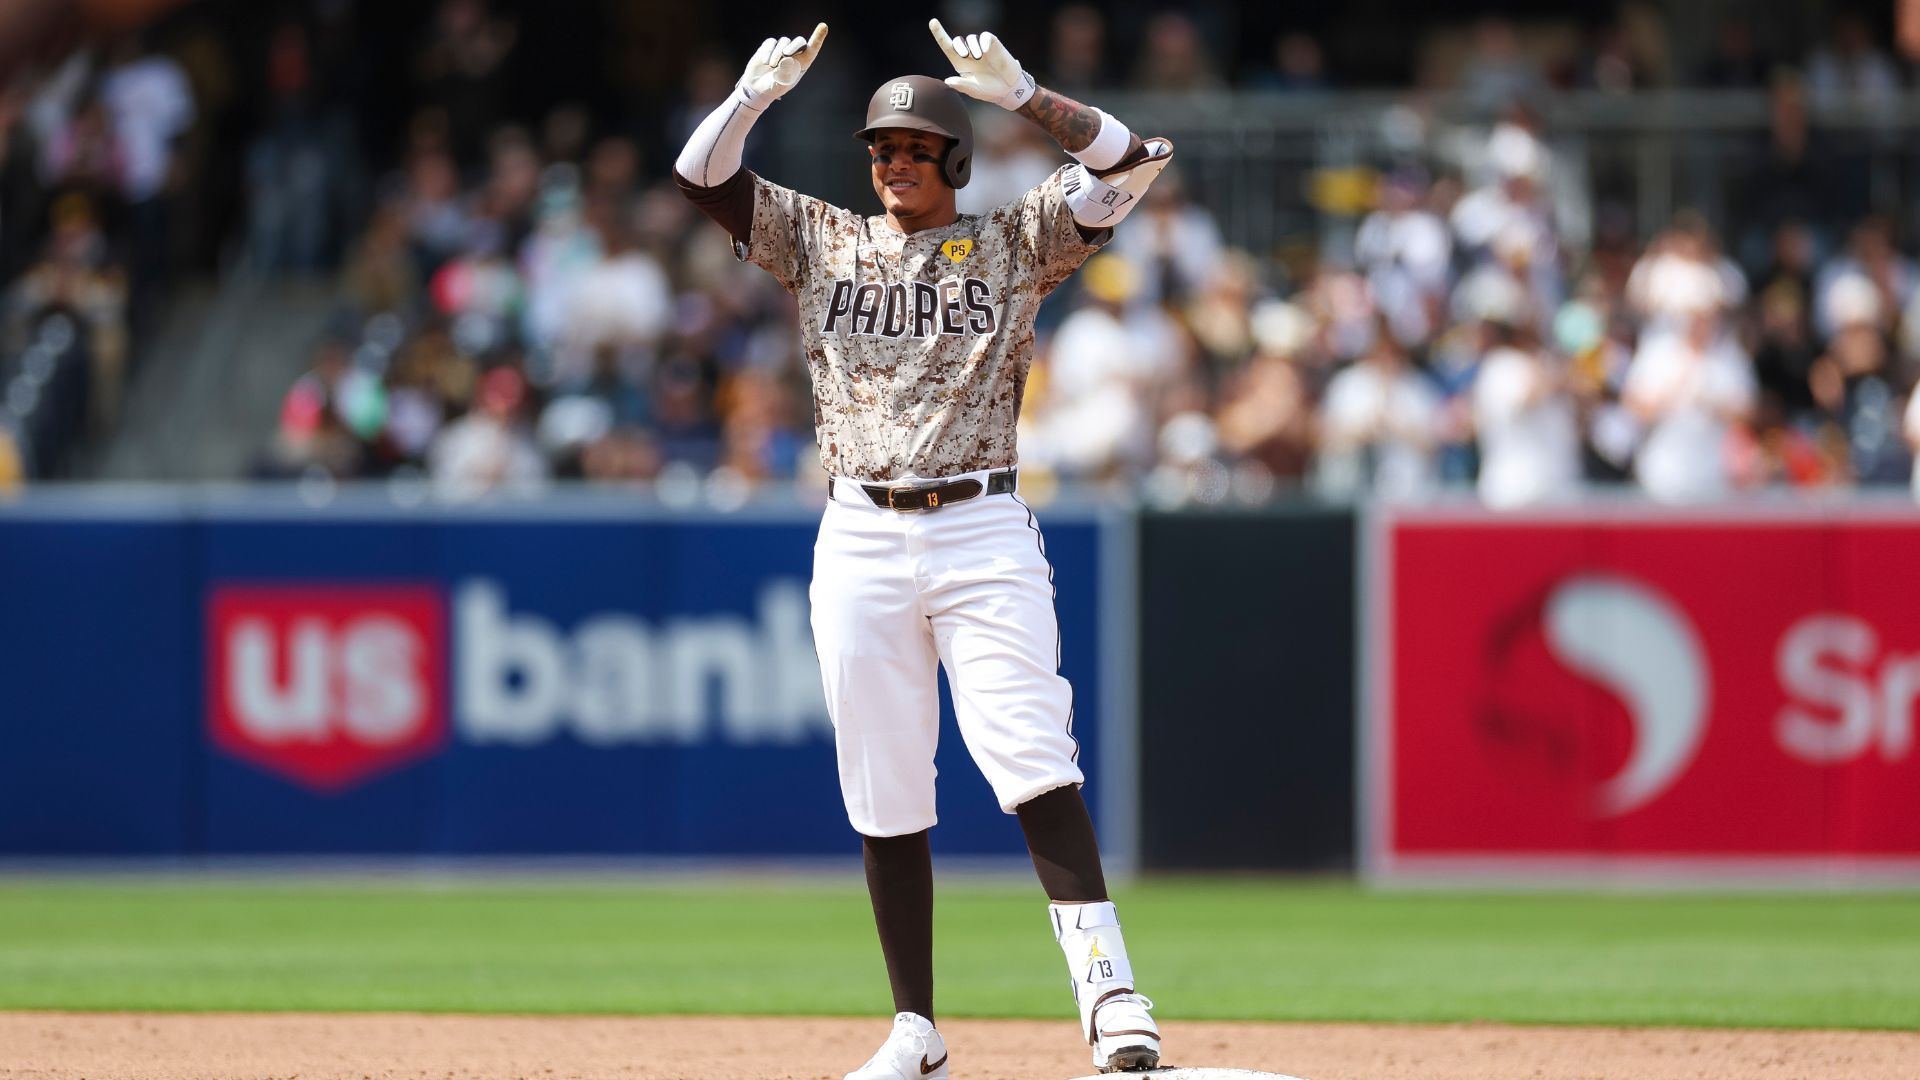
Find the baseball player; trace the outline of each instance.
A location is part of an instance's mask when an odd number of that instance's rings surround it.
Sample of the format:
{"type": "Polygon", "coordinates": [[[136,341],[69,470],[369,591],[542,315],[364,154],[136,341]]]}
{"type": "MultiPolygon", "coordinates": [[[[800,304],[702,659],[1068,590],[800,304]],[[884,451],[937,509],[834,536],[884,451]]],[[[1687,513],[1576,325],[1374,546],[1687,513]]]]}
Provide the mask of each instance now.
{"type": "Polygon", "coordinates": [[[874,93],[861,129],[882,214],[865,216],[780,187],[740,167],[748,128],[797,82],[818,56],[828,31],[765,40],[730,97],[699,125],[675,165],[684,193],[733,237],[736,254],[770,271],[796,297],[830,495],[815,549],[811,618],[836,745],[840,784],[851,823],[862,836],[867,880],[897,1013],[889,1039],[849,1080],[924,1080],[948,1076],[948,1051],[933,1022],[932,875],[927,832],[935,823],[936,665],[945,665],[963,740],[1005,811],[1017,815],[1049,903],[1052,930],[1067,959],[1085,1038],[1101,1071],[1153,1069],[1160,1059],[1160,1035],[1135,982],[1079,785],[1070,686],[1060,675],[1051,570],[1033,514],[1017,496],[1015,430],[1041,300],[1106,241],[1171,157],[1170,142],[1139,139],[1114,117],[1041,88],[992,33],[949,36],[936,19],[928,24],[954,76],[892,78],[874,93]],[[974,139],[962,94],[1018,112],[1044,128],[1076,159],[1018,200],[981,215],[958,215],[954,192],[969,181],[974,139]]]}

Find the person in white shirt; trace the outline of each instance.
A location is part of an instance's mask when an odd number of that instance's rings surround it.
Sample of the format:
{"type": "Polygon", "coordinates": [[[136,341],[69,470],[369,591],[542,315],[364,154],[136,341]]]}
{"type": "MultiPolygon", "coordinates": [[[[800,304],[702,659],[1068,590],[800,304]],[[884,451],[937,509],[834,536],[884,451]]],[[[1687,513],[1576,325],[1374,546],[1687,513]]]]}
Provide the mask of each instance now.
{"type": "Polygon", "coordinates": [[[1492,347],[1483,359],[1472,390],[1472,408],[1482,454],[1477,488],[1484,503],[1491,507],[1505,509],[1566,499],[1576,494],[1580,476],[1579,437],[1575,405],[1554,362],[1527,333],[1508,323],[1489,320],[1484,329],[1492,347]]]}
{"type": "Polygon", "coordinates": [[[1421,205],[1425,179],[1408,173],[1390,177],[1383,194],[1382,206],[1366,218],[1355,238],[1355,260],[1366,274],[1370,288],[1398,338],[1410,347],[1432,337],[1442,314],[1452,256],[1452,238],[1444,221],[1421,205]]]}
{"type": "Polygon", "coordinates": [[[1059,471],[1080,478],[1103,479],[1145,466],[1153,448],[1152,389],[1165,373],[1160,368],[1172,350],[1165,345],[1169,335],[1156,324],[1164,320],[1156,306],[1130,318],[1126,307],[1140,289],[1140,272],[1121,256],[1105,253],[1092,257],[1082,270],[1084,303],[1063,321],[1048,348],[1044,404],[1036,417],[1037,461],[1051,457],[1059,471]]]}
{"type": "Polygon", "coordinates": [[[1439,480],[1435,452],[1440,406],[1439,396],[1426,378],[1412,367],[1392,334],[1383,329],[1375,335],[1374,347],[1358,361],[1337,373],[1328,384],[1321,414],[1320,487],[1335,495],[1356,495],[1369,491],[1388,499],[1414,498],[1431,492],[1439,480]]]}
{"type": "Polygon", "coordinates": [[[554,376],[563,379],[583,379],[591,376],[595,353],[604,346],[653,349],[671,327],[674,298],[667,274],[654,257],[639,248],[630,230],[621,223],[609,223],[600,229],[601,258],[579,270],[571,288],[561,294],[559,306],[564,315],[560,326],[554,376]]]}
{"type": "Polygon", "coordinates": [[[1635,460],[1635,474],[1649,495],[1664,502],[1689,502],[1713,499],[1728,493],[1731,479],[1726,444],[1733,426],[1746,421],[1756,405],[1757,387],[1749,357],[1730,333],[1723,332],[1717,308],[1703,307],[1690,313],[1683,332],[1644,340],[1627,373],[1623,400],[1649,432],[1635,460]]]}
{"type": "Polygon", "coordinates": [[[434,494],[447,502],[468,502],[496,494],[524,496],[538,494],[545,486],[549,469],[519,419],[526,396],[525,382],[517,370],[500,366],[482,377],[476,390],[473,408],[467,415],[441,429],[428,451],[428,472],[434,494]]]}
{"type": "Polygon", "coordinates": [[[124,192],[129,202],[142,203],[160,194],[168,178],[174,154],[174,140],[190,128],[195,118],[195,105],[190,84],[182,68],[169,57],[158,54],[141,55],[136,46],[128,42],[115,65],[104,75],[99,93],[113,119],[116,134],[128,158],[124,192]]]}

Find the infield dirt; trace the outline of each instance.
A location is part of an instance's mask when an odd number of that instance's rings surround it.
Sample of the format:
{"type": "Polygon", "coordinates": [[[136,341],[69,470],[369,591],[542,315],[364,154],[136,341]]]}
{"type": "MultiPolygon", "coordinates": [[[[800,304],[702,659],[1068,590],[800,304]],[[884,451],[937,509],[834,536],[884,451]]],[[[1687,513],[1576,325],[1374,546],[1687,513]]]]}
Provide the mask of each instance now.
{"type": "MultiPolygon", "coordinates": [[[[866,1057],[885,1035],[889,1019],[456,1016],[405,1014],[160,1014],[0,1012],[0,1077],[105,1080],[250,1080],[297,1077],[301,1080],[579,1080],[836,1080],[866,1057]]],[[[1920,1057],[1920,1034],[1881,1032],[1350,1024],[1175,1022],[1168,1025],[1169,1063],[1275,1071],[1314,1080],[1692,1080],[1847,1078],[1851,1080],[1911,1080],[1920,1057]]],[[[1090,1073],[1087,1051],[1074,1043],[1070,1022],[954,1020],[942,1023],[958,1077],[968,1080],[1054,1080],[1090,1073]]]]}

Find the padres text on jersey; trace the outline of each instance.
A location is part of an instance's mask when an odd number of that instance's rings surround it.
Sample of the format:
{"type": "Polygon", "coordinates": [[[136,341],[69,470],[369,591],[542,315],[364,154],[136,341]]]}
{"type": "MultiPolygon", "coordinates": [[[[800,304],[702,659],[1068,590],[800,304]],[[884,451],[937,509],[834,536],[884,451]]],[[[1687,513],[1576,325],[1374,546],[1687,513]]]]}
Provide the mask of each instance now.
{"type": "Polygon", "coordinates": [[[933,284],[923,281],[897,282],[857,282],[849,277],[835,281],[820,332],[824,334],[845,333],[892,338],[927,338],[935,335],[992,334],[997,325],[992,286],[984,279],[952,277],[933,284]]]}
{"type": "Polygon", "coordinates": [[[745,257],[771,272],[797,298],[802,344],[811,378],[823,468],[830,474],[871,481],[943,477],[1016,465],[1015,429],[1033,351],[1035,314],[1042,299],[1104,243],[1110,232],[1084,237],[1065,201],[1061,171],[1021,197],[984,214],[962,216],[950,225],[905,235],[890,227],[883,216],[862,216],[753,176],[753,220],[745,257]]]}

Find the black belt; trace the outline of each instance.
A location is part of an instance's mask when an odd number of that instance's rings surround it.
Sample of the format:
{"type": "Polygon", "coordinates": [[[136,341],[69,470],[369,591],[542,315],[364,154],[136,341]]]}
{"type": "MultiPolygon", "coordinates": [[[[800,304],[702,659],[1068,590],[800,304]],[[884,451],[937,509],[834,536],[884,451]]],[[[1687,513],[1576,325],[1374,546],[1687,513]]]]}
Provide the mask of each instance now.
{"type": "Polygon", "coordinates": [[[902,512],[938,509],[947,505],[972,499],[980,496],[1013,492],[1016,488],[1017,469],[1007,469],[989,475],[984,484],[979,480],[970,478],[955,481],[915,485],[888,486],[884,485],[859,485],[875,506],[902,512]]]}

